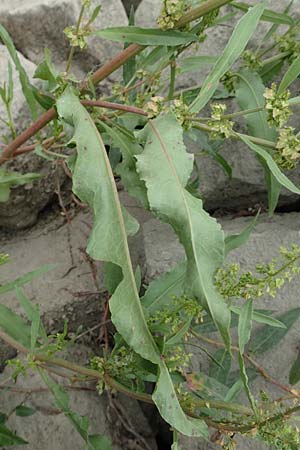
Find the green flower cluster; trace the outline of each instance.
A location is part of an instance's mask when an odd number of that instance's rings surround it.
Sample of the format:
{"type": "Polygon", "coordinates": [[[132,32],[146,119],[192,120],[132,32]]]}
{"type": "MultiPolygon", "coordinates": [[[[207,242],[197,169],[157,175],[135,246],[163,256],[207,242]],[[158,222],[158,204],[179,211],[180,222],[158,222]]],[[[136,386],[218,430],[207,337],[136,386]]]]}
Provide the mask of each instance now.
{"type": "Polygon", "coordinates": [[[225,269],[219,269],[216,275],[216,285],[225,299],[234,298],[253,299],[258,298],[266,294],[275,297],[276,291],[284,285],[286,281],[290,282],[294,276],[300,273],[299,261],[300,257],[300,248],[293,244],[290,250],[283,247],[280,248],[280,261],[274,259],[270,262],[266,264],[260,264],[256,266],[256,275],[249,271],[241,274],[239,265],[235,264],[231,265],[225,269]]]}
{"type": "Polygon", "coordinates": [[[192,126],[192,119],[195,114],[193,114],[189,111],[189,107],[180,99],[176,99],[173,103],[170,108],[170,111],[174,113],[178,122],[184,128],[182,129],[189,130],[192,126]]]}
{"type": "Polygon", "coordinates": [[[158,26],[163,30],[172,29],[183,14],[188,10],[189,6],[186,0],[164,0],[163,6],[157,21],[158,26]]]}
{"type": "Polygon", "coordinates": [[[275,421],[265,421],[263,425],[258,425],[257,436],[272,447],[277,450],[298,450],[300,447],[300,435],[299,431],[296,427],[289,424],[283,416],[275,421]]]}
{"type": "Polygon", "coordinates": [[[187,353],[186,349],[182,346],[178,345],[168,349],[164,354],[164,359],[167,366],[170,372],[178,372],[182,374],[183,374],[190,365],[191,361],[192,354],[191,353],[187,353]]]}
{"type": "Polygon", "coordinates": [[[261,60],[256,53],[250,50],[247,50],[243,52],[242,57],[244,62],[247,67],[251,69],[256,70],[260,69],[262,67],[262,63],[261,60]]]}
{"type": "Polygon", "coordinates": [[[151,98],[151,100],[145,105],[145,109],[148,115],[148,118],[151,119],[156,117],[160,114],[166,110],[166,109],[164,101],[164,97],[159,96],[155,96],[151,98]]]}
{"type": "Polygon", "coordinates": [[[88,30],[84,28],[77,30],[77,26],[69,26],[64,29],[64,33],[67,37],[72,47],[78,47],[82,50],[86,48],[87,47],[87,43],[86,39],[89,34],[88,30]]]}
{"type": "Polygon", "coordinates": [[[213,130],[210,135],[211,139],[228,138],[233,135],[233,127],[234,123],[224,117],[227,108],[225,104],[212,104],[211,107],[212,112],[211,115],[211,120],[208,121],[208,124],[213,130]]]}
{"type": "Polygon", "coordinates": [[[292,112],[291,111],[288,100],[290,96],[290,92],[288,90],[280,94],[277,91],[277,87],[275,83],[272,83],[271,88],[266,88],[265,93],[263,94],[266,100],[265,107],[267,111],[268,115],[268,121],[272,126],[281,127],[286,123],[292,112]]]}
{"type": "Polygon", "coordinates": [[[290,127],[286,127],[279,130],[279,135],[276,147],[277,151],[274,155],[274,159],[278,166],[284,169],[292,169],[296,167],[300,160],[300,132],[294,135],[294,128],[290,127]]]}
{"type": "Polygon", "coordinates": [[[300,52],[300,42],[299,38],[300,36],[299,32],[299,28],[295,27],[293,27],[288,30],[288,32],[281,36],[275,36],[275,41],[277,44],[281,52],[286,53],[286,52],[290,53],[289,58],[290,62],[291,61],[298,57],[298,56],[300,52]]]}
{"type": "Polygon", "coordinates": [[[221,78],[220,81],[228,91],[230,93],[236,92],[235,91],[235,87],[237,79],[237,77],[235,73],[231,71],[227,71],[221,78]]]}

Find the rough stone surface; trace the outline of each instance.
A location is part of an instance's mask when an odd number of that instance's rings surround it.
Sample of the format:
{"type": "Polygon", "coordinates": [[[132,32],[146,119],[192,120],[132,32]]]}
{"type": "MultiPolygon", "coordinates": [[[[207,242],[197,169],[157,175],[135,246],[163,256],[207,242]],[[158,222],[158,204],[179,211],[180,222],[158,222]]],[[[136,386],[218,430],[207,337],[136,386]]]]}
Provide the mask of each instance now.
{"type": "MultiPolygon", "coordinates": [[[[10,255],[10,261],[1,267],[0,284],[17,278],[46,264],[57,264],[54,269],[33,280],[24,287],[25,292],[34,303],[38,304],[46,327],[49,332],[60,330],[66,318],[68,321],[70,330],[76,330],[80,324],[89,327],[98,323],[102,313],[106,296],[103,285],[102,265],[98,263],[91,264],[85,252],[92,221],[89,213],[80,212],[73,219],[70,225],[66,224],[63,219],[57,219],[45,224],[39,224],[30,230],[12,234],[4,233],[0,236],[0,247],[2,252],[10,255]]],[[[143,267],[143,251],[142,234],[141,233],[130,239],[131,249],[131,254],[134,265],[139,264],[143,267]]],[[[23,313],[14,293],[1,294],[0,302],[18,313],[23,313]]],[[[0,345],[0,364],[11,355],[11,349],[4,345],[0,345]]],[[[139,219],[139,212],[132,207],[129,211],[139,219]]],[[[122,201],[126,206],[131,204],[124,195],[122,201]]]]}
{"type": "MultiPolygon", "coordinates": [[[[63,31],[67,26],[76,24],[81,5],[81,0],[35,0],[31,1],[15,0],[2,0],[0,6],[1,24],[6,27],[18,49],[33,62],[38,63],[42,60],[45,46],[51,50],[54,62],[63,70],[69,53],[69,45],[63,31]]],[[[91,70],[95,65],[102,64],[116,52],[121,46],[117,44],[97,38],[90,38],[89,47],[84,53],[77,53],[75,59],[75,67],[79,76],[84,73],[81,71],[91,70]]],[[[127,17],[121,0],[102,0],[102,10],[93,25],[94,29],[128,24],[127,17]]],[[[100,3],[96,0],[92,0],[92,7],[100,3]]]]}
{"type": "MultiPolygon", "coordinates": [[[[27,406],[36,410],[35,415],[28,417],[19,417],[12,413],[6,425],[15,431],[19,435],[29,442],[29,446],[17,446],[20,450],[28,448],[32,450],[64,450],[68,449],[77,450],[83,450],[85,445],[79,434],[75,431],[67,417],[55,405],[52,394],[46,389],[43,381],[38,373],[29,371],[26,377],[19,377],[14,389],[26,389],[23,393],[1,391],[1,412],[9,413],[17,406],[23,402],[27,406]],[[43,390],[36,393],[39,389],[43,390]]],[[[94,434],[101,434],[111,438],[113,442],[112,450],[131,449],[140,441],[135,437],[140,435],[141,444],[147,443],[149,449],[156,450],[156,444],[148,424],[137,402],[122,396],[117,396],[118,407],[123,409],[116,415],[115,409],[111,407],[111,402],[105,394],[100,397],[97,393],[93,383],[87,385],[92,390],[68,390],[71,409],[76,412],[89,418],[90,422],[89,433],[94,434]],[[127,425],[136,432],[135,436],[123,428],[121,420],[125,421],[127,425]]],[[[89,349],[82,345],[78,345],[69,349],[64,357],[81,365],[87,364],[92,355],[89,349]]],[[[0,382],[6,381],[12,370],[7,368],[0,376],[0,382]]],[[[63,378],[55,377],[57,382],[67,385],[63,378]]]]}
{"type": "MultiPolygon", "coordinates": [[[[287,214],[278,214],[271,218],[264,214],[260,218],[246,245],[230,253],[229,261],[238,262],[243,270],[253,269],[257,263],[270,261],[274,257],[278,256],[278,250],[280,246],[288,247],[294,243],[299,244],[300,220],[300,213],[291,213],[287,214]]],[[[147,280],[149,281],[159,274],[168,270],[185,256],[181,246],[169,226],[152,219],[144,224],[144,234],[146,265],[145,270],[147,280]]],[[[270,375],[284,384],[288,384],[288,374],[296,355],[300,340],[299,322],[288,333],[278,346],[260,356],[256,356],[256,360],[265,368],[270,375]]],[[[266,297],[256,302],[256,307],[260,308],[271,309],[277,312],[282,313],[299,306],[299,297],[300,281],[299,276],[289,284],[285,285],[278,293],[275,299],[266,297]]],[[[221,219],[221,223],[227,234],[236,234],[242,231],[254,218],[221,219]]],[[[218,449],[219,447],[200,441],[182,438],[182,447],[186,450],[207,450],[218,449]]],[[[274,386],[266,383],[260,377],[252,389],[257,396],[261,388],[270,393],[271,398],[280,396],[282,392],[274,386]]],[[[250,440],[243,443],[242,448],[249,450],[264,450],[268,447],[257,441],[250,440]]],[[[202,363],[203,354],[201,354],[198,364],[202,363]]]]}

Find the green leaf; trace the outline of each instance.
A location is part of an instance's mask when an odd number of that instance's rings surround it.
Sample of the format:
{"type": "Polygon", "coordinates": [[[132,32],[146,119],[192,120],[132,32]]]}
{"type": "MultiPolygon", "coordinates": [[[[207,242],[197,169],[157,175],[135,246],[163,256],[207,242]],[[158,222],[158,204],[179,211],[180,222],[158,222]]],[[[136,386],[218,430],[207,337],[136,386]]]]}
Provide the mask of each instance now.
{"type": "Polygon", "coordinates": [[[243,355],[239,352],[238,358],[240,370],[241,378],[242,381],[250,404],[252,408],[257,420],[258,420],[259,415],[258,414],[257,406],[254,398],[250,390],[249,384],[249,380],[248,376],[244,362],[243,355]]]}
{"type": "Polygon", "coordinates": [[[298,351],[298,353],[297,357],[292,366],[289,375],[289,382],[292,386],[293,385],[297,384],[300,380],[300,351],[298,351]]]}
{"type": "Polygon", "coordinates": [[[172,296],[178,296],[182,294],[183,288],[186,272],[186,262],[182,262],[177,265],[170,271],[163,274],[154,280],[150,283],[145,294],[141,299],[143,307],[151,314],[155,313],[157,310],[169,307],[172,302],[172,296]]]}
{"type": "MultiPolygon", "coordinates": [[[[277,24],[293,25],[294,21],[291,17],[286,14],[273,11],[274,10],[265,9],[265,10],[261,17],[261,20],[271,22],[277,24]]],[[[251,5],[246,5],[248,4],[242,3],[232,2],[231,5],[236,8],[242,11],[247,12],[251,7],[251,5]]]]}
{"type": "Polygon", "coordinates": [[[104,129],[111,137],[114,145],[121,150],[123,158],[121,163],[117,166],[115,171],[121,178],[127,193],[141,202],[141,203],[146,209],[148,206],[147,194],[145,185],[143,181],[141,181],[136,171],[136,164],[135,155],[142,153],[142,148],[135,141],[114,128],[110,127],[101,121],[101,125],[104,129]]]}
{"type": "Polygon", "coordinates": [[[282,94],[293,82],[296,78],[297,79],[300,74],[300,54],[292,63],[283,77],[280,83],[278,90],[278,94],[282,94]]]}
{"type": "Polygon", "coordinates": [[[253,151],[263,159],[267,165],[275,179],[284,187],[296,194],[300,194],[300,189],[298,188],[282,173],[270,154],[266,150],[250,141],[245,135],[238,134],[239,138],[253,151]]]}
{"type": "Polygon", "coordinates": [[[51,53],[49,49],[45,47],[44,54],[44,60],[38,65],[34,74],[34,78],[40,79],[46,81],[48,81],[48,87],[49,91],[50,91],[54,90],[57,86],[59,77],[59,73],[56,69],[51,60],[51,53]]]}
{"type": "Polygon", "coordinates": [[[16,291],[16,295],[22,307],[26,314],[28,319],[31,323],[31,349],[33,352],[39,335],[43,338],[44,342],[47,342],[47,334],[41,322],[39,309],[38,305],[33,305],[23,291],[18,287],[14,290],[16,291]]]}
{"type": "Polygon", "coordinates": [[[248,342],[250,338],[251,330],[252,326],[253,308],[253,301],[250,299],[245,302],[245,303],[241,309],[239,318],[238,329],[238,338],[240,353],[243,354],[245,346],[248,342]]]}
{"type": "Polygon", "coordinates": [[[225,349],[220,349],[216,351],[214,355],[214,359],[219,363],[217,364],[213,361],[210,363],[209,374],[210,377],[215,379],[219,382],[225,385],[226,385],[227,379],[228,376],[231,368],[231,356],[227,350],[225,349]]]}
{"type": "Polygon", "coordinates": [[[123,278],[110,300],[110,308],[112,320],[118,331],[130,347],[141,356],[155,364],[159,367],[158,379],[153,396],[154,401],[159,410],[162,417],[169,423],[184,434],[191,435],[207,436],[207,426],[203,421],[188,418],[183,411],[177,398],[170,374],[158,348],[148,328],[138,293],[128,247],[125,224],[113,175],[102,139],[90,116],[72,91],[68,88],[59,99],[57,105],[59,115],[64,123],[71,124],[74,128],[74,134],[70,141],[76,145],[77,151],[77,157],[73,162],[73,191],[83,202],[88,204],[93,211],[94,219],[94,225],[88,242],[87,253],[96,260],[107,261],[122,267],[123,278]]]}
{"type": "Polygon", "coordinates": [[[225,255],[227,256],[229,252],[243,245],[247,242],[249,238],[251,233],[255,226],[259,215],[260,214],[260,210],[259,210],[256,215],[250,223],[240,234],[227,236],[225,239],[225,255]]]}
{"type": "Polygon", "coordinates": [[[42,176],[39,174],[32,173],[22,174],[17,172],[9,171],[4,169],[0,169],[0,202],[4,202],[8,201],[10,193],[10,188],[13,186],[17,186],[26,184],[41,178],[42,176]]]}
{"type": "Polygon", "coordinates": [[[36,410],[30,407],[23,405],[19,405],[15,410],[17,416],[22,417],[27,417],[31,416],[36,413],[36,410]]]}
{"type": "Polygon", "coordinates": [[[134,43],[147,46],[148,45],[153,46],[176,46],[193,42],[198,40],[197,36],[191,33],[172,30],[165,31],[154,28],[142,28],[134,26],[129,26],[127,27],[113,27],[93,32],[92,34],[103,38],[118,42],[129,43],[134,43]]]}
{"type": "Polygon", "coordinates": [[[196,99],[192,103],[190,108],[191,112],[199,112],[207,103],[213,95],[217,88],[220,79],[231,67],[239,57],[244,50],[247,44],[254,32],[257,26],[265,7],[265,2],[261,2],[252,8],[241,18],[236,26],[230,39],[222,54],[218,59],[211,72],[206,79],[203,84],[200,92],[196,99]]]}
{"type": "MultiPolygon", "coordinates": [[[[253,313],[252,317],[253,321],[264,324],[266,324],[273,327],[280,328],[286,328],[286,325],[280,321],[274,318],[270,317],[270,316],[254,310],[253,313]]],[[[231,306],[230,308],[232,312],[233,312],[238,315],[242,314],[241,313],[241,308],[235,307],[236,306],[231,306]]]]}
{"type": "MultiPolygon", "coordinates": [[[[239,106],[244,110],[249,109],[262,108],[265,104],[265,99],[263,95],[265,91],[265,87],[260,77],[257,73],[247,69],[242,69],[237,73],[238,81],[236,88],[236,96],[239,106]]],[[[271,141],[276,140],[277,136],[276,130],[268,125],[266,110],[263,109],[254,113],[245,115],[245,120],[249,132],[252,136],[270,140],[271,141]]],[[[258,159],[264,169],[266,182],[268,189],[268,201],[270,213],[273,213],[278,202],[281,186],[274,176],[265,162],[259,155],[258,159]]]]}
{"type": "Polygon", "coordinates": [[[214,276],[216,269],[222,265],[224,257],[224,234],[219,224],[203,210],[202,201],[192,196],[185,188],[193,167],[193,156],[187,153],[183,141],[183,131],[173,115],[167,115],[150,122],[141,135],[145,142],[144,152],[137,156],[137,168],[147,187],[149,204],[154,213],[163,221],[171,224],[185,249],[187,257],[187,266],[185,288],[187,295],[195,296],[203,306],[212,316],[226,344],[230,346],[230,336],[229,332],[230,320],[230,312],[224,300],[218,292],[214,284],[214,276]]]}
{"type": "MultiPolygon", "coordinates": [[[[131,57],[123,66],[123,82],[124,86],[128,85],[134,78],[136,70],[136,57],[131,57]]],[[[134,26],[135,24],[135,13],[133,5],[131,5],[131,6],[128,23],[129,26],[134,26]]],[[[137,92],[133,91],[129,93],[129,98],[132,103],[134,103],[136,97],[136,93],[137,92]]],[[[126,49],[129,45],[130,44],[126,43],[124,45],[124,49],[126,49]]]]}
{"type": "Polygon", "coordinates": [[[296,308],[281,315],[276,318],[286,326],[286,328],[270,328],[269,326],[265,326],[260,329],[254,334],[252,336],[249,343],[248,350],[253,353],[261,354],[268,351],[280,342],[284,337],[295,322],[299,319],[300,315],[300,308],[296,308]]]}
{"type": "Polygon", "coordinates": [[[217,56],[195,56],[193,57],[189,57],[182,59],[179,63],[179,67],[180,73],[184,73],[201,70],[204,67],[209,66],[215,64],[218,58],[217,56]]]}
{"type": "Polygon", "coordinates": [[[88,445],[87,450],[111,450],[111,443],[109,439],[104,436],[98,436],[88,434],[89,424],[89,420],[86,416],[82,416],[72,410],[69,405],[69,397],[67,392],[61,386],[56,383],[46,375],[44,371],[40,369],[39,371],[44,381],[50,390],[54,397],[56,406],[63,411],[66,417],[68,418],[75,429],[80,435],[82,438],[88,445]],[[103,443],[105,447],[100,447],[101,443],[103,443]]]}
{"type": "Polygon", "coordinates": [[[0,446],[6,446],[21,445],[28,444],[28,442],[18,436],[2,424],[0,424],[0,446]]]}
{"type": "Polygon", "coordinates": [[[50,264],[48,265],[44,265],[33,271],[29,272],[26,274],[10,282],[4,284],[0,286],[0,294],[3,294],[9,292],[13,290],[17,287],[20,287],[26,284],[31,281],[35,278],[40,276],[49,271],[54,269],[57,266],[54,264],[50,264]]]}
{"type": "Polygon", "coordinates": [[[19,316],[12,311],[4,305],[0,304],[0,327],[4,332],[17,341],[29,349],[31,346],[31,329],[29,325],[19,316]]]}
{"type": "Polygon", "coordinates": [[[32,86],[27,75],[27,74],[20,61],[16,50],[12,40],[5,28],[0,24],[0,38],[3,42],[7,48],[18,72],[19,72],[19,77],[22,88],[22,91],[29,107],[33,119],[37,119],[38,114],[37,109],[36,101],[33,93],[32,86]]]}

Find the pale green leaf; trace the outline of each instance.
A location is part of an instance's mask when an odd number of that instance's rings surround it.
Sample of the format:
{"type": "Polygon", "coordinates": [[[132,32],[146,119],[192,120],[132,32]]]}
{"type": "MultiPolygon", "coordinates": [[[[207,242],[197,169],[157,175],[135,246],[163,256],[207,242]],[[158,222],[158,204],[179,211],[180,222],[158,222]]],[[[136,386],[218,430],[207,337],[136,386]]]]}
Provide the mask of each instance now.
{"type": "Polygon", "coordinates": [[[93,211],[94,219],[94,224],[88,243],[87,251],[92,258],[113,263],[121,267],[123,278],[110,299],[110,307],[112,320],[118,331],[130,347],[137,353],[159,367],[159,373],[153,399],[163,418],[182,433],[189,435],[207,435],[207,427],[203,421],[188,418],[183,411],[178,401],[172,381],[165,363],[148,328],[138,293],[128,247],[126,231],[123,215],[113,175],[102,139],[90,116],[78,99],[71,90],[67,90],[59,99],[57,105],[59,115],[65,124],[66,122],[74,127],[74,134],[70,141],[76,144],[77,155],[72,164],[73,176],[73,191],[83,202],[88,204],[93,211]]]}
{"type": "Polygon", "coordinates": [[[8,282],[0,286],[0,294],[3,294],[9,292],[13,290],[17,287],[20,287],[26,284],[35,278],[38,277],[47,272],[54,269],[57,266],[54,264],[47,264],[49,265],[44,265],[33,271],[29,272],[22,276],[10,282],[8,282]]]}
{"type": "Polygon", "coordinates": [[[297,79],[300,74],[300,54],[292,63],[283,77],[280,83],[278,90],[278,94],[282,94],[293,82],[293,81],[297,79]]]}
{"type": "Polygon", "coordinates": [[[17,416],[22,417],[27,417],[31,416],[36,413],[36,410],[30,407],[23,405],[18,405],[15,411],[17,416]]]}
{"type": "Polygon", "coordinates": [[[245,302],[245,303],[241,309],[239,318],[238,329],[238,338],[240,353],[243,354],[245,346],[248,342],[250,338],[251,330],[252,326],[253,308],[253,301],[250,299],[245,302]]]}
{"type": "Polygon", "coordinates": [[[244,50],[248,42],[255,31],[265,7],[265,2],[261,2],[252,8],[241,18],[236,26],[230,39],[222,54],[218,59],[211,72],[205,80],[199,94],[190,106],[191,112],[198,112],[204,107],[213,95],[217,88],[221,77],[229,70],[244,50]]]}
{"type": "MultiPolygon", "coordinates": [[[[293,21],[292,17],[284,13],[280,13],[272,10],[266,9],[262,15],[260,20],[271,22],[277,24],[293,25],[294,21],[293,21]]],[[[251,8],[251,7],[252,6],[245,3],[232,2],[231,5],[240,10],[246,12],[251,8]]]]}
{"type": "Polygon", "coordinates": [[[147,46],[149,45],[162,46],[176,46],[189,43],[198,40],[197,36],[191,33],[172,30],[165,31],[154,28],[142,28],[134,26],[128,26],[126,27],[114,27],[96,31],[91,34],[94,35],[117,42],[130,43],[134,43],[147,46]]]}
{"type": "Polygon", "coordinates": [[[248,137],[242,134],[238,134],[239,138],[253,151],[263,159],[267,165],[275,179],[284,187],[296,194],[300,194],[300,189],[297,187],[282,173],[270,154],[266,150],[250,141],[248,137]]]}
{"type": "Polygon", "coordinates": [[[28,444],[28,442],[18,436],[1,423],[0,426],[0,446],[11,446],[28,444]]]}
{"type": "Polygon", "coordinates": [[[0,328],[7,334],[14,339],[27,348],[30,348],[31,344],[31,329],[29,325],[19,316],[11,310],[4,305],[0,304],[0,328]]]}
{"type": "Polygon", "coordinates": [[[202,69],[204,67],[209,66],[215,64],[218,58],[217,56],[195,56],[193,57],[188,57],[183,59],[179,61],[179,67],[180,73],[185,73],[189,72],[198,71],[202,69]]]}
{"type": "Polygon", "coordinates": [[[224,234],[216,220],[211,217],[204,211],[201,200],[194,197],[185,189],[193,167],[193,156],[187,153],[183,141],[183,133],[181,128],[173,115],[167,115],[150,122],[141,136],[145,142],[145,148],[143,153],[137,156],[137,168],[146,185],[150,207],[157,216],[164,221],[171,224],[185,249],[187,257],[187,267],[185,289],[187,295],[195,296],[212,316],[227,346],[230,342],[229,328],[230,324],[230,312],[224,300],[218,292],[214,284],[214,276],[216,269],[222,265],[224,257],[224,234]]]}
{"type": "MultiPolygon", "coordinates": [[[[286,328],[286,325],[280,321],[266,314],[254,310],[253,313],[252,318],[255,322],[268,325],[272,327],[279,328],[286,328]]],[[[234,306],[230,306],[230,310],[236,314],[239,315],[241,314],[241,308],[234,306]]]]}
{"type": "Polygon", "coordinates": [[[250,223],[240,234],[234,235],[230,235],[225,238],[225,255],[228,255],[229,252],[245,244],[248,240],[252,231],[254,228],[256,224],[260,211],[258,211],[258,212],[254,218],[250,223]]]}
{"type": "Polygon", "coordinates": [[[219,382],[225,385],[226,385],[227,379],[228,376],[231,368],[231,356],[227,350],[225,349],[218,349],[214,354],[214,358],[217,362],[213,361],[210,364],[209,371],[209,375],[210,377],[215,379],[219,382]]]}

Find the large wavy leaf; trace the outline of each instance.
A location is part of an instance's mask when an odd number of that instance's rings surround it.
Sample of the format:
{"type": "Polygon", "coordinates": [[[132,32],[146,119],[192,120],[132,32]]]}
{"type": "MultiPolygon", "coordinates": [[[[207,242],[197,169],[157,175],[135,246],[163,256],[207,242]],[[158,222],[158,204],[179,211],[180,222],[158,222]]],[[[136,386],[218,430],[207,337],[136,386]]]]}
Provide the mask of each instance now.
{"type": "Polygon", "coordinates": [[[175,428],[184,434],[192,436],[207,436],[207,425],[202,421],[188,418],[183,411],[177,398],[171,378],[165,363],[147,326],[137,289],[128,246],[125,223],[113,175],[102,139],[90,116],[71,90],[67,90],[57,102],[58,112],[64,123],[74,126],[74,134],[70,141],[77,145],[77,156],[73,166],[73,190],[79,198],[90,206],[94,215],[94,225],[88,243],[87,250],[90,256],[95,259],[112,263],[121,268],[123,277],[110,300],[110,307],[113,323],[130,347],[144,358],[159,366],[158,380],[153,398],[163,418],[175,428]]]}
{"type": "Polygon", "coordinates": [[[230,346],[230,311],[214,285],[214,276],[216,269],[222,265],[224,257],[224,234],[216,220],[211,217],[204,211],[201,200],[192,196],[185,188],[193,168],[193,156],[187,153],[184,146],[182,129],[173,115],[167,115],[150,122],[141,135],[142,139],[145,139],[145,148],[143,153],[137,156],[137,168],[147,187],[149,204],[152,209],[162,220],[171,224],[185,249],[187,257],[187,265],[185,290],[189,295],[197,297],[203,306],[212,316],[226,344],[230,346]]]}

